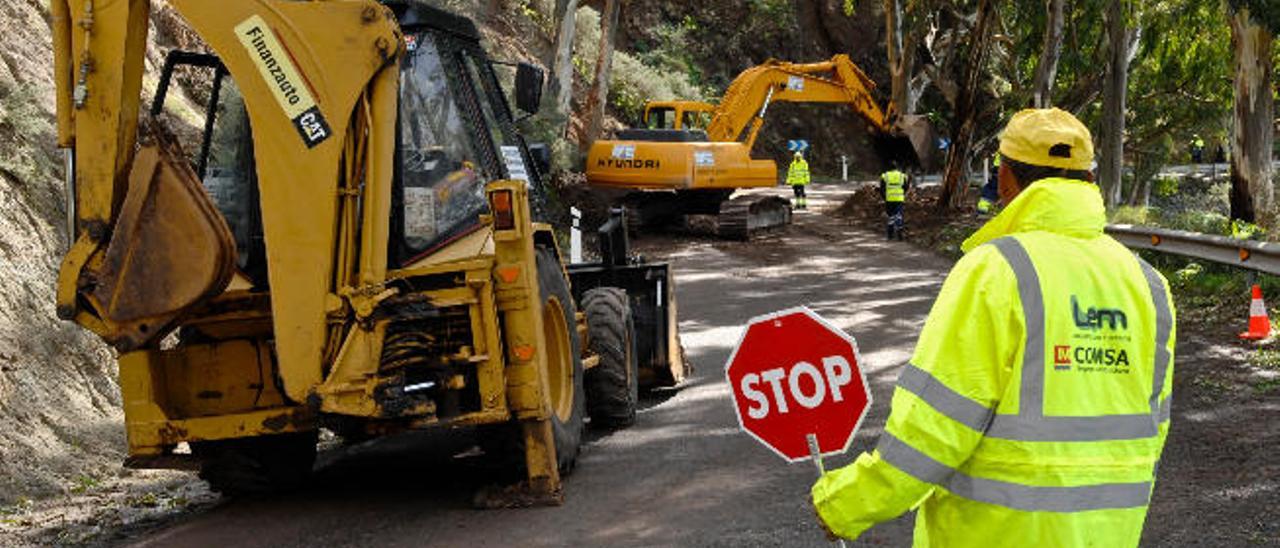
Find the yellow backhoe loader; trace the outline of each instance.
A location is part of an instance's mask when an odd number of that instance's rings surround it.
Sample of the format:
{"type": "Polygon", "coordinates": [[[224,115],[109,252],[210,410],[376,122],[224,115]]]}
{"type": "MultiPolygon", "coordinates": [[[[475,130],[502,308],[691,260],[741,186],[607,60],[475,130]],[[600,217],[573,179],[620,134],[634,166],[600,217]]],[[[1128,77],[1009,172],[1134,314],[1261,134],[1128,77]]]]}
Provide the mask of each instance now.
{"type": "Polygon", "coordinates": [[[791,220],[788,200],[756,194],[729,198],[736,189],[770,187],[777,185],[777,167],[774,161],[753,159],[750,154],[772,102],[847,104],[866,123],[881,156],[914,165],[928,145],[926,126],[913,119],[911,138],[886,116],[870,94],[875,85],[846,55],[840,54],[825,62],[802,64],[773,60],[744,71],[732,82],[717,105],[693,101],[650,102],[646,106],[642,127],[619,131],[615,139],[593,142],[585,167],[588,183],[598,188],[628,191],[619,198],[628,210],[629,225],[640,229],[668,224],[687,214],[718,214],[720,236],[746,240],[754,232],[784,225],[791,220]]]}
{"type": "MultiPolygon", "coordinates": [[[[57,313],[91,330],[118,349],[130,467],[197,468],[214,489],[231,494],[295,487],[312,469],[320,427],[361,438],[414,429],[477,427],[487,449],[522,469],[523,480],[493,504],[561,501],[560,475],[574,464],[587,415],[593,424],[624,425],[634,419],[638,384],[678,384],[685,372],[677,336],[672,281],[667,265],[630,262],[618,219],[605,226],[606,261],[566,266],[544,214],[540,168],[516,128],[514,115],[472,21],[416,3],[363,0],[169,0],[213,53],[169,52],[149,112],[141,112],[149,1],[57,0],[52,1],[59,142],[67,154],[68,214],[74,241],[62,264],[57,291],[57,313]],[[181,133],[162,109],[178,72],[203,73],[208,101],[203,127],[181,133]]],[[[526,113],[536,111],[543,79],[540,69],[520,62],[515,69],[515,104],[526,113]]]]}

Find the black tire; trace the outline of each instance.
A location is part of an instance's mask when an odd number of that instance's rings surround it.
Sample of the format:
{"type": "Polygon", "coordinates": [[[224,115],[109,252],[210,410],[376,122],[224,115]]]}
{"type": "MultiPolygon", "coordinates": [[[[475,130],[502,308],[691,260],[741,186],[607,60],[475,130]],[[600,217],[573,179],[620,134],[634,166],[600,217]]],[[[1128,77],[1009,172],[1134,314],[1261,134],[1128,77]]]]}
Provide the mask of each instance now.
{"type": "Polygon", "coordinates": [[[227,496],[261,495],[292,490],[302,486],[310,475],[316,458],[318,432],[313,431],[259,437],[199,442],[193,443],[192,449],[194,454],[202,460],[199,477],[208,483],[211,489],[227,496]]]}
{"type": "Polygon", "coordinates": [[[589,348],[600,357],[600,364],[586,372],[587,412],[593,426],[616,428],[630,426],[635,421],[638,398],[638,367],[634,325],[628,297],[624,289],[603,287],[586,291],[581,302],[587,318],[589,334],[589,348]]]}
{"type": "Polygon", "coordinates": [[[569,358],[572,362],[572,409],[568,420],[561,420],[559,416],[552,412],[551,420],[559,470],[563,473],[571,472],[579,453],[585,426],[585,407],[584,374],[581,361],[581,344],[576,326],[577,307],[570,291],[570,286],[560,263],[552,250],[539,246],[536,252],[536,265],[542,302],[546,305],[553,296],[561,305],[565,318],[569,340],[569,358]]]}
{"type": "MultiPolygon", "coordinates": [[[[572,410],[567,420],[562,420],[554,411],[550,414],[558,468],[562,475],[571,472],[576,462],[585,428],[585,392],[583,388],[583,372],[581,360],[581,344],[576,327],[576,307],[566,278],[558,260],[551,250],[540,246],[536,251],[537,262],[536,266],[542,302],[546,305],[553,296],[560,302],[564,313],[569,341],[569,357],[572,361],[572,410]]],[[[492,461],[515,472],[525,472],[526,466],[523,434],[518,421],[486,428],[480,435],[480,444],[492,461]]]]}

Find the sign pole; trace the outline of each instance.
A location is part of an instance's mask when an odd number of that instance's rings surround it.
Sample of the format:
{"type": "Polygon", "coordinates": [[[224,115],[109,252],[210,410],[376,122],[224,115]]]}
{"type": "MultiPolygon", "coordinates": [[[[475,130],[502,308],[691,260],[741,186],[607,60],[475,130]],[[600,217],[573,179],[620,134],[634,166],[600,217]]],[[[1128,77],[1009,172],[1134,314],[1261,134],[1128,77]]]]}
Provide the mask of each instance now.
{"type": "MultiPolygon", "coordinates": [[[[811,433],[806,435],[812,459],[816,466],[819,478],[825,473],[825,469],[820,451],[816,434],[811,433]]],[[[837,539],[838,545],[842,548],[847,548],[843,539],[837,539]]]]}

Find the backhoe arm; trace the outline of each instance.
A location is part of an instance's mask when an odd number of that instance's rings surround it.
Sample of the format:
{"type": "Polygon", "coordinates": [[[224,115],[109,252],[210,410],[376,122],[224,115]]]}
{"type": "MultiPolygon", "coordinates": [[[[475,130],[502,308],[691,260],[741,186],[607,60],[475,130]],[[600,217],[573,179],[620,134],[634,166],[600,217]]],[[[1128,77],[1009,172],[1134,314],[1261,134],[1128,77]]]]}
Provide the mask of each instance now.
{"type": "MultiPolygon", "coordinates": [[[[366,220],[386,217],[389,200],[399,58],[403,41],[392,11],[371,0],[294,1],[284,0],[170,0],[170,4],[214,51],[237,85],[252,126],[253,150],[268,268],[273,345],[286,394],[299,402],[322,380],[322,353],[330,339],[328,314],[344,311],[342,294],[376,293],[385,274],[387,242],[385,226],[366,220]],[[339,226],[339,200],[362,186],[362,217],[352,214],[339,226]],[[340,231],[364,237],[336,266],[335,235],[340,231]]],[[[159,121],[147,114],[139,121],[149,8],[148,0],[53,0],[51,7],[57,90],[59,144],[70,149],[69,204],[73,244],[62,262],[57,291],[58,314],[90,329],[123,352],[152,345],[201,305],[222,294],[236,271],[236,248],[223,215],[215,208],[188,158],[159,121]]]]}

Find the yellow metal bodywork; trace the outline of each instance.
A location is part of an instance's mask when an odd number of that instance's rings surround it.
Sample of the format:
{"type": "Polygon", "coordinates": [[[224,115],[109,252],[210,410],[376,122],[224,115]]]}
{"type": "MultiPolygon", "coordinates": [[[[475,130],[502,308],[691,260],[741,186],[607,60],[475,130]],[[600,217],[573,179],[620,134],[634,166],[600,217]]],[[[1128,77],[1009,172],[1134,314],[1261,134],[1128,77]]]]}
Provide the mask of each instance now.
{"type": "MultiPolygon", "coordinates": [[[[846,104],[877,133],[891,133],[890,123],[871,95],[874,84],[846,55],[840,54],[825,62],[802,64],[772,60],[742,72],[730,85],[714,110],[706,130],[709,142],[663,142],[644,140],[599,140],[590,147],[586,164],[587,181],[594,186],[644,190],[680,190],[770,187],[777,184],[777,166],[772,160],[753,160],[750,155],[769,104],[775,102],[846,104]]],[[[704,112],[710,104],[693,101],[650,102],[646,107],[646,121],[652,110],[675,109],[675,120],[684,122],[687,112],[704,112]]]]}
{"type": "Polygon", "coordinates": [[[740,188],[771,187],[776,185],[776,163],[772,160],[758,160],[750,157],[750,149],[744,143],[730,142],[668,142],[615,140],[596,142],[590,149],[587,172],[589,182],[594,186],[642,190],[732,189],[740,188]]]}
{"type": "Polygon", "coordinates": [[[313,430],[326,414],[364,420],[370,429],[521,421],[531,488],[545,494],[560,492],[550,422],[545,331],[536,268],[535,241],[555,243],[548,227],[532,224],[526,182],[495,181],[486,190],[513,193],[515,227],[496,231],[490,223],[405,268],[387,269],[402,36],[391,11],[373,0],[299,2],[282,0],[170,1],[216,54],[236,82],[251,121],[270,291],[258,290],[230,267],[235,251],[222,218],[166,136],[159,119],[140,150],[136,144],[148,7],[147,0],[54,0],[52,8],[60,145],[74,147],[75,241],[64,259],[58,283],[58,311],[118,347],[131,464],[168,467],[177,444],[313,430]],[[460,320],[471,338],[438,358],[474,374],[454,376],[442,384],[449,390],[474,390],[478,404],[442,420],[431,403],[393,404],[382,352],[399,309],[421,303],[460,320]],[[160,339],[181,327],[177,345],[161,348],[160,339]],[[155,279],[174,281],[173,287],[147,286],[155,279]]]}

